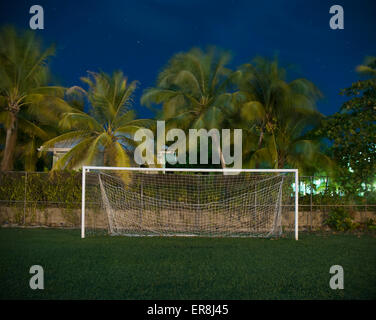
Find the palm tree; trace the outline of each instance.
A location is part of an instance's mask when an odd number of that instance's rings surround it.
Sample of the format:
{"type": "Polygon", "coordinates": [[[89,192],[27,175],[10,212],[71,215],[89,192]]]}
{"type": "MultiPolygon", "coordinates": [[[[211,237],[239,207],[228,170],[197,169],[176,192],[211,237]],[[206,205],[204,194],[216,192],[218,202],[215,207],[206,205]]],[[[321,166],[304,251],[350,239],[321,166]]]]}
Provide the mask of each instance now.
{"type": "Polygon", "coordinates": [[[368,56],[364,59],[364,63],[363,64],[356,67],[356,70],[359,74],[372,77],[375,78],[376,76],[376,57],[374,56],[368,56]]]}
{"type": "Polygon", "coordinates": [[[314,84],[306,79],[296,79],[290,82],[286,82],[286,70],[279,67],[277,59],[269,60],[260,57],[255,59],[253,63],[241,66],[237,79],[240,91],[236,94],[237,116],[232,119],[236,126],[243,128],[243,134],[246,142],[243,149],[246,165],[250,167],[261,166],[276,168],[282,168],[286,166],[301,168],[307,166],[313,159],[322,162],[324,156],[319,151],[319,145],[317,141],[310,140],[306,135],[323,117],[316,109],[315,104],[321,94],[314,84]]]}
{"type": "Polygon", "coordinates": [[[330,159],[323,151],[320,137],[314,136],[311,131],[306,128],[317,128],[322,120],[315,116],[309,116],[297,113],[291,115],[280,121],[272,133],[265,134],[263,146],[248,155],[248,161],[246,165],[252,168],[256,167],[279,168],[298,168],[303,174],[312,175],[319,170],[323,170],[330,172],[333,168],[334,164],[330,159]]]}
{"type": "MultiPolygon", "coordinates": [[[[43,143],[43,142],[56,136],[61,133],[58,127],[58,119],[55,120],[48,123],[43,123],[34,119],[29,117],[30,121],[39,128],[40,134],[34,130],[29,132],[27,126],[18,126],[17,144],[15,150],[14,170],[23,170],[33,172],[39,169],[47,168],[50,159],[47,157],[40,157],[38,154],[38,149],[43,143]]],[[[22,115],[22,119],[28,119],[27,114],[22,115]]]]}
{"type": "MultiPolygon", "coordinates": [[[[40,40],[35,37],[35,33],[29,32],[18,34],[13,27],[4,27],[0,32],[0,123],[5,131],[5,147],[2,152],[1,171],[12,170],[17,146],[18,131],[31,138],[26,143],[27,147],[18,149],[26,158],[36,151],[33,141],[37,139],[46,139],[49,135],[43,126],[57,121],[60,112],[69,110],[69,105],[63,100],[64,88],[55,86],[48,86],[50,75],[47,66],[47,62],[54,52],[53,46],[43,50],[40,40]]],[[[25,167],[31,169],[34,165],[30,164],[25,167]]]]}
{"type": "MultiPolygon", "coordinates": [[[[209,130],[213,128],[220,129],[224,120],[232,107],[232,94],[228,91],[232,83],[233,73],[226,66],[230,59],[230,54],[211,48],[204,52],[197,48],[193,48],[189,52],[179,53],[173,56],[166,67],[158,76],[156,87],[147,89],[144,93],[141,99],[141,103],[150,107],[153,104],[163,104],[161,115],[162,119],[167,120],[167,125],[181,128],[186,130],[190,129],[205,129],[209,130]]],[[[223,156],[219,148],[220,157],[222,166],[225,167],[223,156]]]]}
{"type": "Polygon", "coordinates": [[[151,124],[151,120],[143,119],[135,119],[135,112],[131,109],[132,97],[137,85],[136,81],[129,83],[121,71],[116,71],[111,76],[104,73],[95,73],[89,72],[89,76],[80,79],[89,86],[87,91],[79,87],[72,87],[70,91],[78,90],[84,94],[90,104],[90,110],[89,114],[79,110],[73,110],[64,114],[60,122],[60,127],[68,132],[66,132],[46,142],[42,147],[44,149],[54,146],[58,143],[67,143],[73,146],[70,151],[57,161],[53,169],[74,168],[80,164],[84,164],[88,165],[93,164],[103,155],[102,161],[103,165],[118,166],[127,166],[131,163],[130,153],[136,145],[132,138],[135,131],[141,128],[147,127],[151,124]]]}
{"type": "Polygon", "coordinates": [[[238,80],[240,101],[242,102],[241,109],[241,113],[242,117],[249,121],[253,121],[259,132],[258,147],[262,147],[261,146],[265,132],[273,132],[278,118],[282,118],[296,112],[307,114],[317,113],[315,106],[316,101],[321,95],[318,89],[309,80],[301,78],[286,83],[286,69],[279,67],[277,59],[269,60],[262,57],[258,57],[251,63],[241,66],[238,80]]]}

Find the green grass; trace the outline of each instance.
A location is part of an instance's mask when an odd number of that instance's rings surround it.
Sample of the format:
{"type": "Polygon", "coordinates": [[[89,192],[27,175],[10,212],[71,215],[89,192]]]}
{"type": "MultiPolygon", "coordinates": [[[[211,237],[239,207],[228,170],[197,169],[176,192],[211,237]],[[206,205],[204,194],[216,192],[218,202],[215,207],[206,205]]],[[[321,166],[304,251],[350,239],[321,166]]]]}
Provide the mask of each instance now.
{"type": "Polygon", "coordinates": [[[168,238],[146,237],[133,238],[121,237],[94,237],[81,240],[77,230],[33,229],[19,229],[1,228],[0,233],[0,299],[7,299],[376,299],[376,238],[370,234],[359,237],[349,234],[325,235],[303,234],[298,242],[291,239],[270,240],[266,239],[209,238],[168,238]],[[43,265],[45,274],[45,290],[30,290],[29,285],[29,267],[36,264],[43,265]],[[338,264],[344,268],[344,290],[331,290],[329,286],[329,267],[338,264]]]}

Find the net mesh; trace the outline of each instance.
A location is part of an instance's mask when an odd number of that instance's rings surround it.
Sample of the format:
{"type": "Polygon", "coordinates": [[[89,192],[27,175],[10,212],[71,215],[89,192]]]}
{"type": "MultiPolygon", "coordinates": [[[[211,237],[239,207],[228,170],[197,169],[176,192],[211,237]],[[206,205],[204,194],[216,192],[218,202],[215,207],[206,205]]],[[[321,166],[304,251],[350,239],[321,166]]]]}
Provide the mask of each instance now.
{"type": "Polygon", "coordinates": [[[284,197],[284,187],[288,178],[285,173],[267,173],[241,172],[235,175],[225,175],[221,173],[205,173],[129,171],[99,172],[91,172],[88,181],[89,194],[101,203],[100,208],[105,213],[102,221],[92,220],[90,224],[105,225],[110,235],[121,235],[138,236],[142,235],[185,236],[205,236],[264,237],[279,236],[282,232],[282,203],[284,197]]]}

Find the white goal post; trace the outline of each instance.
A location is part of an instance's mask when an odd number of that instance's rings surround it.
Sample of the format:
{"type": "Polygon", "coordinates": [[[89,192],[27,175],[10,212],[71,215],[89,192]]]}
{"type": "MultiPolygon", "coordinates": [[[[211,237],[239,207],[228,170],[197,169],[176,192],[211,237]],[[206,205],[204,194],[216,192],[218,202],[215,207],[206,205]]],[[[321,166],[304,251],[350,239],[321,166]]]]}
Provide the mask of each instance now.
{"type": "Polygon", "coordinates": [[[166,168],[116,167],[94,166],[83,166],[82,175],[81,238],[85,238],[87,185],[87,173],[97,173],[97,189],[101,191],[95,197],[100,199],[106,213],[110,234],[135,235],[147,235],[146,231],[161,235],[177,235],[188,236],[192,235],[215,236],[268,236],[281,227],[281,206],[283,178],[285,174],[294,174],[293,190],[294,198],[294,237],[298,240],[299,173],[297,169],[212,169],[166,168]],[[126,174],[134,180],[138,179],[137,190],[128,188],[126,174]],[[163,226],[163,231],[156,228],[163,226]]]}

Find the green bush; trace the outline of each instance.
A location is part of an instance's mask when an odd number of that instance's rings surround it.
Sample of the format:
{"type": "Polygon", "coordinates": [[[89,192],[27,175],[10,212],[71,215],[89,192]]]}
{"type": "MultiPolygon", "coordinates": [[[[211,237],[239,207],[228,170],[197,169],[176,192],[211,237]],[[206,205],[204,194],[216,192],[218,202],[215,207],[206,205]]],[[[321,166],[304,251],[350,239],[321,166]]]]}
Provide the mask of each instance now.
{"type": "Polygon", "coordinates": [[[359,225],[359,224],[354,222],[352,217],[351,217],[350,213],[343,208],[333,208],[328,214],[325,220],[324,219],[324,224],[328,226],[333,230],[338,231],[345,231],[352,230],[356,229],[359,225]]]}
{"type": "Polygon", "coordinates": [[[371,230],[376,230],[376,223],[374,219],[369,218],[366,222],[365,225],[366,229],[371,230]]]}
{"type": "Polygon", "coordinates": [[[29,223],[45,224],[48,220],[48,208],[61,208],[64,219],[70,225],[79,225],[79,218],[73,209],[79,209],[81,205],[81,173],[74,171],[56,171],[48,173],[40,172],[0,172],[0,206],[8,206],[13,208],[17,211],[13,221],[18,224],[29,223]]]}

